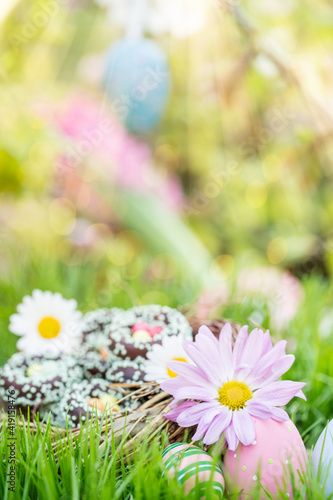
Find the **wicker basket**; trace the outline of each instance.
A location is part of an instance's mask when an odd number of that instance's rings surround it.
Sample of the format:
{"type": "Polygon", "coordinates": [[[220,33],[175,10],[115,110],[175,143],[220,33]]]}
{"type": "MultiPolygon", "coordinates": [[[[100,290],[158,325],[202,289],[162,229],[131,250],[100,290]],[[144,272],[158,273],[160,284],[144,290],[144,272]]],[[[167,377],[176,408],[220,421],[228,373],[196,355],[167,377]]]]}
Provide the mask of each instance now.
{"type": "MultiPolygon", "coordinates": [[[[171,443],[183,441],[185,434],[189,437],[194,434],[195,428],[183,428],[163,417],[167,412],[170,404],[173,399],[168,393],[161,391],[159,384],[149,382],[136,384],[110,384],[110,388],[115,389],[124,395],[122,400],[129,398],[139,401],[140,405],[134,410],[128,413],[122,412],[112,415],[112,419],[107,417],[98,432],[101,437],[100,452],[107,454],[108,442],[113,439],[119,441],[126,437],[124,448],[129,454],[135,442],[143,441],[148,442],[163,430],[167,433],[169,442],[171,443]]],[[[70,440],[74,450],[81,439],[86,439],[89,446],[90,438],[90,429],[87,425],[82,428],[76,428],[67,433],[65,429],[56,427],[52,428],[52,434],[54,438],[53,446],[54,452],[68,446],[70,440]],[[80,433],[80,440],[76,439],[80,433]]],[[[241,325],[222,319],[202,321],[193,316],[188,319],[193,331],[193,339],[197,335],[198,330],[203,323],[209,327],[217,338],[221,330],[228,321],[232,325],[233,342],[236,338],[241,325]]],[[[30,430],[37,433],[37,427],[33,420],[30,423],[30,430]]],[[[0,424],[6,413],[0,411],[0,424]]],[[[44,424],[38,427],[43,431],[48,427],[44,424]]],[[[26,426],[23,421],[19,425],[26,426]]]]}
{"type": "MultiPolygon", "coordinates": [[[[196,428],[183,428],[174,423],[167,420],[163,416],[168,410],[169,405],[173,399],[170,395],[160,390],[159,384],[146,383],[136,384],[119,384],[110,384],[110,387],[124,394],[124,399],[129,398],[143,402],[138,408],[127,414],[121,413],[113,414],[112,425],[109,418],[103,423],[101,431],[102,441],[100,446],[100,450],[102,454],[107,452],[109,440],[114,439],[119,441],[126,436],[126,442],[124,448],[129,454],[135,442],[142,440],[148,441],[152,439],[164,429],[167,433],[169,442],[172,443],[184,440],[185,432],[190,438],[196,428]]],[[[55,452],[60,448],[64,446],[68,446],[68,439],[72,440],[72,445],[75,449],[77,441],[77,435],[81,434],[81,442],[85,436],[89,444],[90,436],[89,428],[85,427],[83,431],[81,428],[73,429],[69,435],[55,441],[53,447],[55,452]]],[[[221,328],[229,321],[222,319],[217,320],[209,320],[204,323],[209,327],[216,337],[219,335],[221,328]]],[[[193,329],[194,339],[202,323],[196,317],[190,317],[189,321],[193,329]]],[[[239,331],[240,325],[230,322],[232,326],[233,336],[233,340],[235,340],[239,331]]],[[[53,433],[57,434],[56,429],[53,433]]]]}

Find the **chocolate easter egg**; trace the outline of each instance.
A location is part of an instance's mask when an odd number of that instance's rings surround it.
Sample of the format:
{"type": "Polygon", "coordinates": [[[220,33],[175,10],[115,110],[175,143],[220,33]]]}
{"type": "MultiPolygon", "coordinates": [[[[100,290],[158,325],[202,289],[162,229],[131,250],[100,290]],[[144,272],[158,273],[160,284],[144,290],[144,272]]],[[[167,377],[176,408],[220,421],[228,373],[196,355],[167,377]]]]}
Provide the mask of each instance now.
{"type": "Polygon", "coordinates": [[[194,490],[198,498],[205,498],[208,491],[211,499],[213,493],[217,499],[223,498],[224,481],[221,469],[215,464],[213,458],[207,453],[199,448],[194,446],[190,446],[186,443],[176,443],[167,447],[164,451],[162,457],[164,464],[168,474],[177,477],[178,481],[184,485],[184,492],[187,494],[194,490]]]}
{"type": "Polygon", "coordinates": [[[327,497],[333,493],[333,420],[331,420],[319,437],[313,451],[312,458],[313,463],[315,472],[321,484],[325,484],[325,492],[327,497]]]}
{"type": "Polygon", "coordinates": [[[236,451],[227,450],[224,460],[224,471],[227,492],[241,492],[240,499],[248,499],[252,493],[258,489],[263,493],[262,498],[267,498],[264,490],[276,498],[280,491],[292,498],[292,480],[296,485],[300,482],[299,474],[304,475],[306,468],[307,456],[305,446],[297,429],[291,420],[280,422],[270,419],[265,421],[254,418],[256,437],[255,441],[249,446],[239,445],[236,451]]]}

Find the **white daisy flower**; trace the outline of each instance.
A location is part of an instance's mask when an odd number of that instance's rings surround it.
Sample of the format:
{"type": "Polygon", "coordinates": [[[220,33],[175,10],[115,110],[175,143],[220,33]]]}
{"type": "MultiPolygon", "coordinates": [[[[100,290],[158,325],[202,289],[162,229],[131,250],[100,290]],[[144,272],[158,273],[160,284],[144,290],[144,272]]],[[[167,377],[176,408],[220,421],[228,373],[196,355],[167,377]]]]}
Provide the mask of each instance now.
{"type": "Polygon", "coordinates": [[[13,314],[10,318],[9,330],[15,334],[21,336],[17,343],[18,349],[28,354],[60,353],[71,354],[79,344],[80,340],[80,336],[79,321],[81,317],[81,312],[77,311],[77,303],[74,299],[68,300],[64,299],[60,293],[53,293],[49,291],[34,290],[31,296],[25,296],[22,301],[17,307],[17,314],[13,314]]]}
{"type": "Polygon", "coordinates": [[[177,336],[167,336],[163,338],[162,345],[158,344],[153,345],[152,350],[146,354],[148,359],[145,364],[145,373],[146,371],[145,380],[148,381],[154,381],[161,384],[164,381],[177,376],[177,375],[168,368],[168,363],[173,360],[192,363],[193,364],[191,360],[185,352],[182,345],[184,338],[181,334],[177,336]]]}

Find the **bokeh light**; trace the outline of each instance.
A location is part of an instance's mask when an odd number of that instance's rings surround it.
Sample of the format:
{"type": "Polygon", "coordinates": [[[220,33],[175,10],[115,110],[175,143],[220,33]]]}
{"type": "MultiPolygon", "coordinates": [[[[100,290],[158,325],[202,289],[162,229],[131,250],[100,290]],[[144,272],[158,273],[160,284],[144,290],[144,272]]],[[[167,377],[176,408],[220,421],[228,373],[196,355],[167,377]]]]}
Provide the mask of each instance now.
{"type": "Polygon", "coordinates": [[[109,247],[107,254],[110,261],[114,264],[118,266],[123,266],[131,262],[140,250],[141,246],[140,243],[140,239],[135,232],[131,231],[123,231],[112,240],[109,247]]]}
{"type": "Polygon", "coordinates": [[[154,157],[157,163],[161,163],[172,169],[178,169],[180,160],[179,157],[179,151],[173,146],[169,144],[160,144],[156,149],[154,153],[154,157]]]}
{"type": "Polygon", "coordinates": [[[260,181],[255,181],[251,183],[247,186],[246,193],[246,199],[249,205],[254,208],[259,208],[263,206],[266,201],[267,197],[267,189],[264,183],[260,181]]]}
{"type": "Polygon", "coordinates": [[[284,162],[283,158],[279,157],[278,155],[270,154],[265,157],[262,163],[263,172],[266,179],[270,182],[275,182],[279,180],[283,174],[284,170],[284,162]]]}
{"type": "Polygon", "coordinates": [[[212,263],[210,269],[210,273],[213,279],[217,281],[222,281],[230,277],[234,271],[235,263],[231,255],[223,254],[215,258],[212,263]]]}
{"type": "Polygon", "coordinates": [[[281,237],[280,237],[273,239],[269,244],[267,248],[267,254],[269,261],[273,264],[279,264],[286,258],[288,250],[287,243],[285,239],[281,237]]]}
{"type": "Polygon", "coordinates": [[[177,264],[175,260],[171,255],[167,254],[161,254],[154,258],[150,266],[151,272],[154,277],[160,280],[167,280],[173,278],[177,270],[177,264]]]}
{"type": "Polygon", "coordinates": [[[166,306],[170,304],[170,301],[167,295],[159,291],[152,291],[147,293],[142,296],[140,302],[142,305],[147,304],[157,304],[166,305],[166,306]]]}
{"type": "Polygon", "coordinates": [[[60,235],[68,235],[74,230],[76,222],[76,210],[74,204],[70,200],[63,198],[58,198],[50,203],[49,212],[49,219],[52,230],[56,233],[60,235]]]}

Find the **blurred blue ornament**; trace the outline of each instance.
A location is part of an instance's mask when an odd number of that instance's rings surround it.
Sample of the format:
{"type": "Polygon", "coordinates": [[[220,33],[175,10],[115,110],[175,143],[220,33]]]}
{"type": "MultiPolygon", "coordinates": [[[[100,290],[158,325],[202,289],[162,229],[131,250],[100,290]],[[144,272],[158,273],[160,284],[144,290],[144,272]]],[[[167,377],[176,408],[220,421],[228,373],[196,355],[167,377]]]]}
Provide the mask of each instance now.
{"type": "Polygon", "coordinates": [[[112,45],[107,56],[107,64],[104,79],[104,84],[116,114],[131,132],[138,133],[144,133],[148,132],[158,125],[166,106],[170,90],[170,71],[167,57],[163,50],[152,40],[139,37],[130,37],[119,40],[112,45]]]}
{"type": "Polygon", "coordinates": [[[331,420],[321,434],[314,448],[312,456],[313,463],[315,472],[320,483],[323,484],[325,483],[325,493],[328,498],[333,492],[333,420],[331,420]]]}

